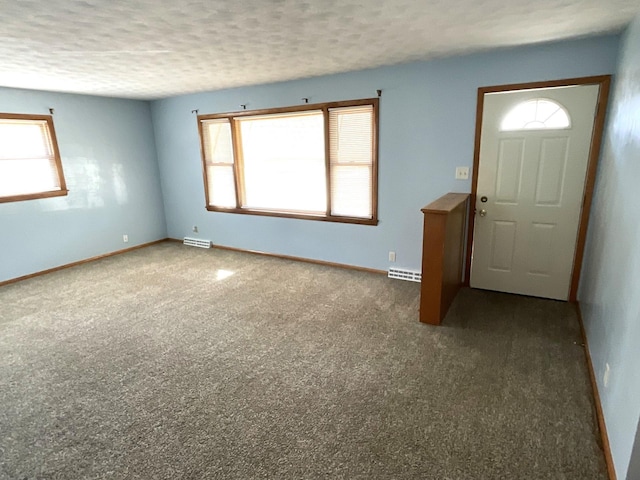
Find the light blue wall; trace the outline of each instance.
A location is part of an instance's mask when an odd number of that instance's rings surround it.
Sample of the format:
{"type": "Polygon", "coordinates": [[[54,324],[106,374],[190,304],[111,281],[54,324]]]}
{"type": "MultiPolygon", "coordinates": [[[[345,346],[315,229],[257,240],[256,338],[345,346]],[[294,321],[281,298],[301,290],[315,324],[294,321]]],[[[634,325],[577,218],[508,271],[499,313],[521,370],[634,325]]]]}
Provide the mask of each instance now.
{"type": "MultiPolygon", "coordinates": [[[[619,480],[625,478],[640,414],[640,180],[640,18],[637,18],[622,39],[618,72],[613,93],[613,102],[610,106],[603,157],[600,162],[579,296],[614,460],[619,480]],[[604,385],[603,376],[606,362],[611,368],[608,386],[604,385]]],[[[639,454],[640,445],[636,445],[639,454]]]]}
{"type": "Polygon", "coordinates": [[[145,102],[22,90],[0,88],[0,112],[7,113],[47,114],[50,107],[55,109],[54,120],[65,176],[69,192],[69,196],[0,204],[0,281],[10,279],[143,243],[166,237],[166,231],[149,104],[145,102]],[[122,234],[129,234],[129,243],[123,243],[122,234]]]}
{"type": "Polygon", "coordinates": [[[386,270],[390,266],[387,260],[390,249],[397,252],[396,266],[419,270],[421,263],[422,219],[421,208],[447,192],[470,192],[470,181],[454,180],[455,166],[472,166],[477,88],[481,86],[613,73],[619,44],[617,35],[507,50],[274,84],[189,95],[151,102],[169,236],[175,238],[191,235],[192,225],[198,225],[201,237],[222,245],[304,257],[386,270]],[[300,104],[302,97],[309,97],[311,103],[349,99],[373,97],[377,89],[383,89],[380,108],[379,175],[379,226],[366,226],[210,212],[206,212],[196,118],[190,111],[198,108],[201,114],[239,110],[242,103],[253,109],[300,104]]]}

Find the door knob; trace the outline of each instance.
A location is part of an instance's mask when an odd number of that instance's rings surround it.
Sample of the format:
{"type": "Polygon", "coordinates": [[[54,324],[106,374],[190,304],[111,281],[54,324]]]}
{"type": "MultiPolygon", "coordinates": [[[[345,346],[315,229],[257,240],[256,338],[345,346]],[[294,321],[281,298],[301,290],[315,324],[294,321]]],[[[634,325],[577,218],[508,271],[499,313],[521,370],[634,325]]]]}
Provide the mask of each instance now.
{"type": "Polygon", "coordinates": [[[479,211],[479,215],[482,217],[486,216],[487,212],[485,209],[482,209],[479,211]]]}

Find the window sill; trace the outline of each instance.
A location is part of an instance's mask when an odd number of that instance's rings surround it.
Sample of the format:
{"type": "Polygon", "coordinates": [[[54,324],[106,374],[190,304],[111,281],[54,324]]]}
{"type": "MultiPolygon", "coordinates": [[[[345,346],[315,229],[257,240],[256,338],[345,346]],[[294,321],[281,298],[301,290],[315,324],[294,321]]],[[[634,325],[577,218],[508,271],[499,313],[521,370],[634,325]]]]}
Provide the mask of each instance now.
{"type": "Polygon", "coordinates": [[[64,189],[65,190],[58,190],[46,192],[34,193],[19,195],[0,197],[0,203],[16,202],[29,200],[40,199],[44,198],[65,196],[68,194],[68,190],[64,189]]]}
{"type": "Polygon", "coordinates": [[[354,224],[365,225],[370,225],[374,226],[378,224],[378,219],[376,218],[369,219],[353,217],[346,217],[319,215],[296,213],[277,212],[261,210],[230,208],[224,208],[212,206],[207,206],[206,210],[213,212],[239,214],[288,218],[319,221],[354,224]]]}

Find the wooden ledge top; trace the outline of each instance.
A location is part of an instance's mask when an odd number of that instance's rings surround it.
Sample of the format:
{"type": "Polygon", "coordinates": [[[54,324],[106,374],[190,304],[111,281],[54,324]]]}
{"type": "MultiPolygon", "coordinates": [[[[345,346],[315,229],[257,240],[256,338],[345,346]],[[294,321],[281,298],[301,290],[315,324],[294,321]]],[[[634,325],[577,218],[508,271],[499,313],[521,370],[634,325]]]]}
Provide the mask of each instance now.
{"type": "Polygon", "coordinates": [[[471,195],[467,193],[447,193],[420,210],[424,213],[447,214],[452,211],[467,200],[471,195]]]}

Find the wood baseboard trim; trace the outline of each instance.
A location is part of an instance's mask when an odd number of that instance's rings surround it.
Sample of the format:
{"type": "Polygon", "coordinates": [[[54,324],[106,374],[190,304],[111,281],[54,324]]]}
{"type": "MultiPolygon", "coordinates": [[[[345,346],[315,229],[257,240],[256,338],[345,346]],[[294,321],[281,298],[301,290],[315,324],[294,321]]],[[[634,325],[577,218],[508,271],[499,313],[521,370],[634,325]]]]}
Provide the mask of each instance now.
{"type": "MultiPolygon", "coordinates": [[[[217,249],[239,252],[244,253],[248,253],[275,258],[290,260],[320,265],[359,271],[371,273],[387,275],[387,271],[345,264],[326,261],[311,259],[303,257],[292,256],[259,251],[226,246],[222,245],[212,244],[212,248],[217,249]]],[[[182,240],[170,238],[168,240],[182,243],[182,240]]]]}
{"type": "Polygon", "coordinates": [[[167,239],[158,240],[111,252],[70,263],[26,275],[3,281],[0,281],[0,287],[47,274],[98,260],[143,248],[166,241],[167,239]]]}
{"type": "Polygon", "coordinates": [[[577,301],[575,304],[579,322],[586,360],[593,392],[598,428],[600,435],[600,446],[603,451],[607,468],[609,480],[617,480],[616,474],[609,441],[602,407],[594,369],[590,352],[582,315],[580,305],[577,301]]]}

